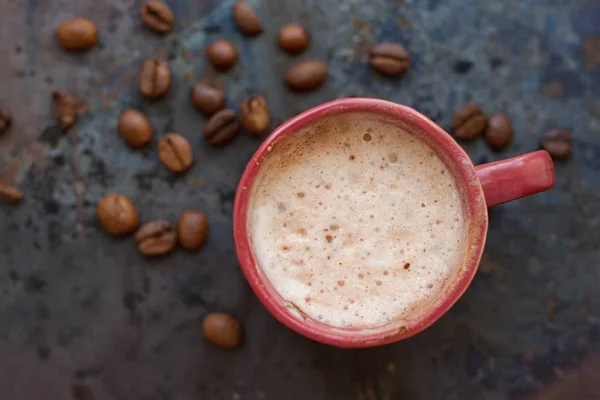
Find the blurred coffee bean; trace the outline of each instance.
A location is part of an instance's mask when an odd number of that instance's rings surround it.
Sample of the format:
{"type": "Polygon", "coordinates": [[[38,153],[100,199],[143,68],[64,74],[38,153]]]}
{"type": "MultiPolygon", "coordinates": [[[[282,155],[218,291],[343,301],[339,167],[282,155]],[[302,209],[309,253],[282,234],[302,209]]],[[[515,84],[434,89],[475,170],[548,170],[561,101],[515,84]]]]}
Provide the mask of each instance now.
{"type": "Polygon", "coordinates": [[[491,148],[497,151],[505,149],[511,142],[513,133],[511,121],[507,115],[499,113],[491,116],[488,121],[485,137],[486,141],[491,148]]]}
{"type": "Polygon", "coordinates": [[[135,236],[138,250],[140,253],[146,256],[158,256],[166,254],[174,248],[177,242],[177,234],[173,227],[168,221],[162,220],[158,220],[156,221],[149,222],[140,227],[135,236]]]}
{"type": "Polygon", "coordinates": [[[248,36],[255,36],[259,34],[263,31],[261,22],[250,4],[242,0],[237,0],[232,8],[232,12],[235,24],[241,32],[248,36]]]}
{"type": "Polygon", "coordinates": [[[57,90],[52,93],[52,97],[55,111],[55,117],[58,122],[61,129],[64,132],[68,131],[76,122],[78,118],[78,103],[69,92],[62,90],[57,90]]]}
{"type": "Polygon", "coordinates": [[[193,210],[185,210],[180,217],[178,225],[178,237],[181,247],[189,251],[198,251],[204,244],[208,235],[208,220],[204,212],[193,210]]]}
{"type": "Polygon", "coordinates": [[[238,346],[241,342],[243,334],[241,324],[235,318],[230,315],[223,313],[213,312],[204,317],[203,324],[203,334],[205,339],[216,346],[227,349],[232,349],[238,346]]]}
{"type": "Polygon", "coordinates": [[[128,234],[134,231],[138,226],[138,214],[133,204],[125,196],[118,194],[110,194],[98,201],[97,208],[97,217],[101,224],[108,233],[113,236],[120,236],[128,234]]]}
{"type": "Polygon", "coordinates": [[[141,18],[144,25],[155,32],[164,33],[171,31],[174,24],[174,17],[170,8],[163,2],[156,0],[148,0],[141,8],[141,18]]]}
{"type": "Polygon", "coordinates": [[[193,165],[193,154],[191,146],[185,137],[177,133],[168,133],[158,141],[158,148],[159,158],[164,165],[173,172],[180,173],[187,171],[193,165]]]}
{"type": "Polygon", "coordinates": [[[133,148],[137,149],[145,146],[149,144],[153,137],[153,130],[149,119],[140,111],[133,109],[128,109],[121,114],[118,121],[118,130],[125,141],[133,148]]]}
{"type": "Polygon", "coordinates": [[[204,131],[205,140],[214,145],[222,145],[231,141],[239,132],[240,128],[240,124],[234,111],[230,109],[223,109],[212,116],[205,126],[204,131]]]}
{"type": "Polygon", "coordinates": [[[542,147],[553,157],[551,158],[560,159],[565,158],[571,154],[573,146],[573,138],[570,132],[564,130],[560,130],[551,130],[545,134],[542,140],[542,147]]]}
{"type": "Polygon", "coordinates": [[[231,68],[236,63],[238,55],[235,47],[233,43],[229,41],[223,40],[216,40],[209,46],[207,51],[207,55],[210,61],[213,65],[219,69],[226,70],[231,68]]]}
{"type": "Polygon", "coordinates": [[[410,68],[410,54],[404,47],[398,44],[385,42],[375,45],[370,53],[370,66],[379,73],[390,76],[396,76],[404,74],[410,68]]]}
{"type": "Polygon", "coordinates": [[[73,18],[62,23],[58,28],[56,34],[59,45],[63,48],[70,51],[80,51],[87,50],[94,46],[98,39],[98,31],[96,26],[93,21],[85,18],[73,18]]]}
{"type": "Polygon", "coordinates": [[[15,187],[11,185],[3,183],[0,183],[0,202],[11,203],[17,203],[21,201],[23,197],[23,195],[21,191],[15,187]]]}
{"type": "Polygon", "coordinates": [[[225,96],[222,90],[216,88],[211,86],[205,82],[197,82],[192,88],[191,92],[192,102],[196,109],[205,114],[210,116],[225,107],[225,96]]]}
{"type": "Polygon", "coordinates": [[[247,131],[255,135],[260,136],[268,131],[270,123],[270,115],[268,106],[266,100],[261,96],[254,96],[244,101],[241,105],[241,123],[247,131]]]}
{"type": "Polygon", "coordinates": [[[167,62],[159,58],[150,58],[143,63],[140,72],[139,81],[141,94],[150,99],[156,99],[166,94],[170,87],[171,83],[171,76],[168,64],[167,62]]]}
{"type": "Polygon", "coordinates": [[[452,121],[452,128],[457,138],[461,140],[471,140],[476,138],[482,134],[487,124],[487,118],[479,105],[475,104],[469,104],[458,111],[455,115],[452,121]]]}
{"type": "Polygon", "coordinates": [[[309,91],[315,89],[324,83],[327,77],[327,67],[320,61],[312,60],[310,61],[302,61],[296,64],[290,69],[288,71],[285,77],[286,84],[292,89],[296,91],[309,91]]]}
{"type": "Polygon", "coordinates": [[[287,51],[291,53],[299,53],[303,51],[309,46],[310,38],[307,32],[301,25],[295,24],[289,24],[282,27],[279,33],[279,44],[282,49],[287,51]]]}

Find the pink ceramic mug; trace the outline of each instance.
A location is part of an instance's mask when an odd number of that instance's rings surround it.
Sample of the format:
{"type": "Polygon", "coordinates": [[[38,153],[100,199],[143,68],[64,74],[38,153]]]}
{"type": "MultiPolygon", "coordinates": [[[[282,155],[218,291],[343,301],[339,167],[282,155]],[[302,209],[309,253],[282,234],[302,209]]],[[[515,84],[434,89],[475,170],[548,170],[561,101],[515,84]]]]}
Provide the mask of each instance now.
{"type": "Polygon", "coordinates": [[[443,315],[463,294],[471,282],[477,270],[484,247],[488,226],[487,207],[524,197],[553,187],[555,180],[553,164],[546,151],[537,151],[509,159],[475,167],[468,156],[449,134],[422,114],[411,108],[383,100],[362,98],[350,98],[336,100],[313,108],[291,119],[277,128],[262,144],[246,167],[237,190],[234,208],[234,235],[237,254],[243,272],[252,288],[265,307],[282,323],[293,330],[311,339],[340,347],[369,347],[395,342],[411,336],[428,327],[443,315]],[[415,314],[381,327],[365,329],[337,328],[292,312],[264,275],[253,254],[247,219],[249,200],[253,183],[261,166],[261,160],[270,152],[276,152],[278,140],[322,119],[348,112],[364,112],[396,124],[427,143],[453,174],[462,197],[463,213],[468,224],[467,262],[461,267],[452,282],[433,304],[415,314]]]}

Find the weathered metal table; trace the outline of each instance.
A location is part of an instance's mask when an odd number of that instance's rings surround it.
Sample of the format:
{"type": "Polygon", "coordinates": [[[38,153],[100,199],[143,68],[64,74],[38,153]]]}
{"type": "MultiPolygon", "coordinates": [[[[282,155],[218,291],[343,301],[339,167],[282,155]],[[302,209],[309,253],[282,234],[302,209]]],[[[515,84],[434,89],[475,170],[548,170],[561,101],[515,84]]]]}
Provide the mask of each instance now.
{"type": "Polygon", "coordinates": [[[0,5],[0,102],[12,108],[16,121],[10,133],[0,138],[0,177],[23,188],[27,199],[19,206],[0,205],[0,399],[235,399],[519,399],[543,387],[592,353],[600,344],[600,272],[600,2],[589,0],[510,0],[506,1],[428,0],[253,0],[266,28],[262,37],[247,39],[233,28],[229,1],[167,0],[178,20],[176,31],[162,38],[144,29],[138,19],[139,1],[4,0],[0,5]],[[453,112],[469,100],[481,103],[487,112],[506,112],[514,119],[515,141],[504,154],[491,153],[482,140],[464,147],[476,162],[490,161],[537,149],[544,130],[556,127],[572,130],[577,141],[572,159],[557,164],[557,185],[555,190],[493,209],[487,248],[478,276],[462,300],[431,329],[407,341],[381,348],[351,351],[316,344],[282,327],[266,312],[246,285],[236,262],[231,231],[232,203],[237,180],[260,140],[244,134],[226,148],[212,149],[200,138],[205,119],[190,106],[189,89],[193,81],[208,79],[225,88],[229,104],[235,107],[250,94],[261,93],[268,99],[277,123],[323,101],[346,96],[376,96],[411,105],[447,127],[453,112]],[[138,256],[131,239],[113,240],[100,229],[94,215],[97,199],[113,191],[125,194],[136,203],[143,220],[166,218],[174,221],[185,207],[199,207],[210,214],[211,236],[204,250],[196,255],[179,251],[156,261],[138,256]],[[116,134],[116,118],[125,107],[137,107],[149,114],[157,132],[178,131],[191,140],[197,160],[192,172],[176,178],[160,165],[154,148],[133,153],[116,134]],[[365,56],[372,43],[384,40],[401,41],[414,55],[414,67],[402,80],[388,80],[370,72],[365,56]],[[201,317],[211,310],[225,310],[242,319],[246,332],[246,342],[238,351],[224,352],[201,339],[201,317]],[[87,16],[98,22],[101,45],[82,55],[66,54],[55,45],[54,30],[61,21],[72,16],[87,16]],[[143,58],[156,54],[169,58],[175,82],[167,98],[151,104],[137,90],[136,71],[143,58]],[[283,73],[297,59],[324,59],[331,69],[327,85],[312,94],[295,95],[282,84],[283,73]],[[53,122],[50,92],[64,88],[88,100],[90,111],[68,135],[62,135],[53,122]],[[313,44],[307,53],[293,58],[279,51],[274,40],[281,24],[299,21],[313,34],[313,44]],[[240,51],[240,61],[230,73],[218,74],[205,64],[205,44],[218,37],[234,40],[240,51]]]}

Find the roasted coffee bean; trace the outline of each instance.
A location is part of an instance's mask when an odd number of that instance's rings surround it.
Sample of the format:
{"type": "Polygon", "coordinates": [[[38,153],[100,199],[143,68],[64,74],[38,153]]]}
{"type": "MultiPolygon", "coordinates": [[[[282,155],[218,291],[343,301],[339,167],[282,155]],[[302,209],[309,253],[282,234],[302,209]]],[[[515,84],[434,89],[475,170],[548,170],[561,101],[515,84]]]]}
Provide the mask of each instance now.
{"type": "Polygon", "coordinates": [[[380,43],[373,47],[370,53],[370,66],[379,73],[390,76],[397,76],[405,73],[410,68],[410,54],[403,46],[393,43],[380,43]]]}
{"type": "Polygon", "coordinates": [[[202,247],[206,240],[208,233],[208,220],[204,212],[193,210],[185,210],[180,217],[178,225],[178,237],[180,246],[186,250],[191,251],[197,251],[202,247]]]}
{"type": "Polygon", "coordinates": [[[60,46],[67,50],[74,51],[79,51],[88,50],[96,44],[98,37],[98,31],[96,25],[91,20],[84,18],[73,18],[62,23],[58,28],[56,32],[57,39],[60,46]]]}
{"type": "Polygon", "coordinates": [[[4,107],[0,107],[0,134],[2,134],[9,130],[12,125],[12,114],[8,108],[4,107]]]}
{"type": "Polygon", "coordinates": [[[120,115],[118,123],[118,130],[125,141],[132,147],[137,149],[145,146],[149,144],[153,137],[153,130],[149,120],[142,112],[134,109],[128,109],[120,115]]]}
{"type": "Polygon", "coordinates": [[[204,82],[198,82],[192,87],[191,96],[193,105],[201,112],[209,116],[224,108],[225,106],[225,96],[222,90],[215,88],[204,82]]]}
{"type": "Polygon", "coordinates": [[[553,158],[558,159],[566,158],[572,152],[573,144],[573,140],[572,135],[568,131],[562,130],[551,130],[545,134],[542,140],[542,146],[553,158]]]}
{"type": "Polygon", "coordinates": [[[163,2],[156,0],[148,0],[141,8],[141,18],[144,25],[155,32],[164,33],[171,31],[174,24],[174,17],[170,8],[163,2]]]}
{"type": "Polygon", "coordinates": [[[168,133],[158,141],[158,148],[159,158],[164,165],[173,172],[180,173],[187,171],[193,165],[193,153],[190,145],[186,138],[177,133],[168,133]]]}
{"type": "Polygon", "coordinates": [[[164,95],[169,90],[171,82],[170,70],[167,62],[159,58],[150,58],[145,61],[141,67],[139,80],[141,93],[146,97],[150,99],[155,99],[164,95]]]}
{"type": "Polygon", "coordinates": [[[488,121],[485,138],[489,146],[496,151],[504,150],[510,143],[512,139],[512,134],[513,134],[511,121],[507,115],[499,113],[491,116],[488,121]]]}
{"type": "Polygon", "coordinates": [[[233,317],[224,313],[213,312],[205,316],[203,322],[203,334],[205,339],[216,346],[227,349],[232,349],[238,346],[241,342],[243,334],[241,324],[233,317]]]}
{"type": "Polygon", "coordinates": [[[261,22],[250,4],[242,0],[237,0],[232,9],[233,18],[236,25],[241,32],[248,36],[255,36],[259,34],[263,31],[261,22]]]}
{"type": "Polygon", "coordinates": [[[0,183],[0,202],[11,203],[17,203],[21,201],[23,196],[22,192],[14,186],[8,184],[0,183]]]}
{"type": "Polygon", "coordinates": [[[55,111],[55,117],[59,124],[62,131],[65,132],[69,130],[76,122],[79,116],[78,109],[78,103],[70,93],[62,90],[53,91],[52,95],[55,111]]]}
{"type": "Polygon", "coordinates": [[[308,47],[310,40],[309,36],[307,32],[301,25],[295,24],[288,24],[281,28],[279,34],[279,44],[282,49],[287,51],[291,53],[299,53],[303,51],[308,47]]]}
{"type": "Polygon", "coordinates": [[[236,63],[238,55],[234,44],[228,41],[224,40],[215,40],[209,47],[207,51],[207,55],[211,63],[216,67],[220,69],[225,70],[230,69],[236,63]]]}
{"type": "Polygon", "coordinates": [[[204,127],[204,135],[207,141],[214,145],[222,145],[231,141],[239,132],[240,128],[240,124],[234,111],[230,109],[223,109],[212,116],[204,127]]]}
{"type": "Polygon", "coordinates": [[[266,100],[261,96],[254,96],[244,101],[241,105],[241,122],[244,128],[249,132],[255,135],[259,136],[265,133],[269,129],[270,121],[270,115],[268,106],[266,100]]]}
{"type": "Polygon", "coordinates": [[[134,206],[125,196],[117,194],[110,194],[98,201],[97,210],[97,217],[101,224],[108,233],[113,236],[120,236],[128,234],[134,231],[138,226],[138,214],[134,206]]]}
{"type": "Polygon", "coordinates": [[[456,138],[463,140],[471,140],[477,138],[485,129],[487,122],[487,118],[479,105],[475,104],[469,104],[457,112],[453,118],[452,123],[452,128],[455,133],[456,138]]]}
{"type": "Polygon", "coordinates": [[[142,254],[148,256],[158,256],[166,254],[173,249],[177,242],[177,233],[169,222],[164,220],[159,220],[155,221],[149,222],[140,227],[135,236],[138,251],[142,254]]]}
{"type": "Polygon", "coordinates": [[[327,76],[327,67],[320,61],[312,60],[314,61],[302,61],[296,64],[290,69],[288,71],[285,77],[286,84],[292,89],[298,91],[310,91],[320,86],[325,80],[327,76]]]}

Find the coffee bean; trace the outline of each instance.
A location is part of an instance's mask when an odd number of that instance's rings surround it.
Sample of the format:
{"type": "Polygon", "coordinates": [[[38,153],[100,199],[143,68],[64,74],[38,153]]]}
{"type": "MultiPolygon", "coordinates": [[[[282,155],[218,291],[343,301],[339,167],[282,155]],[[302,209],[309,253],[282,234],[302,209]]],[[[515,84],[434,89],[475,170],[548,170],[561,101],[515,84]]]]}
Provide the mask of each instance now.
{"type": "Polygon", "coordinates": [[[0,134],[2,134],[9,130],[12,124],[12,114],[8,108],[4,107],[0,107],[0,134]]]}
{"type": "Polygon", "coordinates": [[[193,153],[190,145],[186,138],[177,133],[168,133],[158,141],[158,148],[159,158],[164,165],[173,172],[180,173],[187,171],[193,163],[193,153]]]}
{"type": "Polygon", "coordinates": [[[97,217],[101,224],[108,233],[113,236],[120,236],[128,234],[134,231],[138,226],[138,214],[134,206],[125,196],[117,194],[110,194],[98,201],[97,210],[97,217]]]}
{"type": "Polygon", "coordinates": [[[204,82],[198,82],[192,87],[191,96],[193,105],[201,112],[209,116],[224,108],[225,106],[225,96],[222,90],[215,88],[204,82]]]}
{"type": "Polygon", "coordinates": [[[259,34],[263,31],[261,22],[250,4],[245,1],[237,0],[232,9],[234,21],[239,30],[247,36],[255,36],[259,34]]]}
{"type": "Polygon", "coordinates": [[[211,63],[216,67],[223,70],[230,69],[236,63],[238,55],[234,44],[228,41],[224,40],[215,40],[209,47],[207,51],[207,55],[211,63]]]}
{"type": "Polygon", "coordinates": [[[59,124],[62,131],[65,132],[69,130],[76,122],[78,118],[78,106],[77,102],[69,92],[61,90],[53,91],[52,95],[55,111],[55,117],[59,124]]]}
{"type": "Polygon", "coordinates": [[[169,90],[171,82],[170,70],[167,62],[159,58],[150,58],[145,61],[141,67],[139,81],[141,94],[150,99],[155,99],[164,95],[169,90]]]}
{"type": "Polygon", "coordinates": [[[499,113],[493,115],[489,118],[485,138],[489,146],[496,151],[504,150],[511,142],[513,133],[511,121],[507,115],[499,113]]]}
{"type": "Polygon", "coordinates": [[[234,111],[230,109],[223,109],[212,116],[204,127],[204,135],[207,141],[214,145],[222,145],[231,141],[239,132],[240,128],[240,124],[234,111]]]}
{"type": "Polygon", "coordinates": [[[472,140],[479,136],[485,129],[487,122],[487,118],[479,105],[473,104],[469,104],[458,111],[453,118],[452,123],[452,128],[455,133],[456,138],[463,140],[472,140]]]}
{"type": "Polygon", "coordinates": [[[21,191],[15,187],[11,185],[3,183],[0,183],[0,201],[8,203],[17,203],[21,201],[23,197],[23,195],[21,191]]]}
{"type": "Polygon", "coordinates": [[[542,146],[553,158],[558,159],[566,158],[572,152],[573,144],[573,140],[572,135],[568,131],[562,130],[551,130],[545,134],[542,140],[542,146]]]}
{"type": "Polygon", "coordinates": [[[291,53],[299,53],[303,51],[308,47],[310,40],[309,36],[307,32],[301,25],[295,24],[289,24],[282,27],[279,33],[279,44],[282,49],[287,51],[291,53]]]}
{"type": "Polygon", "coordinates": [[[74,51],[79,51],[88,50],[96,44],[98,37],[98,31],[96,25],[91,20],[84,18],[73,18],[62,23],[58,28],[56,34],[59,45],[67,50],[74,51]]]}
{"type": "Polygon", "coordinates": [[[325,80],[327,76],[327,67],[320,61],[312,60],[314,61],[302,61],[296,64],[290,69],[288,71],[285,77],[286,84],[292,89],[298,91],[309,91],[314,89],[321,85],[325,80]]]}
{"type": "Polygon", "coordinates": [[[214,312],[205,316],[203,322],[203,334],[205,339],[211,343],[222,348],[233,349],[239,345],[243,337],[241,324],[233,317],[224,313],[214,312]]]}
{"type": "Polygon", "coordinates": [[[174,17],[170,8],[163,2],[156,0],[149,0],[141,8],[141,17],[142,21],[146,27],[156,32],[163,33],[169,32],[173,28],[174,22],[174,17]]]}
{"type": "Polygon", "coordinates": [[[241,109],[241,123],[248,132],[258,136],[264,134],[269,129],[270,119],[269,109],[266,100],[261,96],[254,96],[242,102],[241,109]]]}
{"type": "Polygon", "coordinates": [[[145,146],[149,144],[153,137],[153,130],[149,119],[140,111],[133,109],[128,109],[121,114],[118,121],[118,130],[125,141],[132,147],[137,149],[145,146]]]}
{"type": "Polygon", "coordinates": [[[385,42],[387,43],[381,43],[374,46],[370,53],[370,66],[379,73],[390,76],[397,76],[405,73],[409,69],[410,63],[410,54],[404,47],[398,44],[385,42]]]}
{"type": "Polygon", "coordinates": [[[160,256],[168,253],[173,249],[177,242],[177,234],[170,223],[164,220],[159,220],[145,223],[137,232],[135,236],[138,251],[145,256],[160,256]]]}
{"type": "Polygon", "coordinates": [[[180,217],[178,225],[178,237],[180,246],[189,251],[197,251],[202,247],[206,240],[208,233],[208,220],[204,212],[193,210],[185,210],[180,217]]]}

